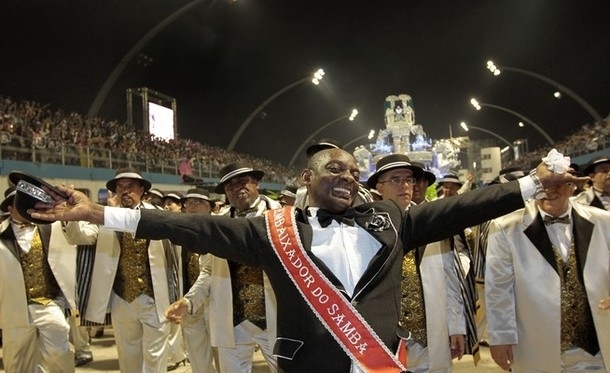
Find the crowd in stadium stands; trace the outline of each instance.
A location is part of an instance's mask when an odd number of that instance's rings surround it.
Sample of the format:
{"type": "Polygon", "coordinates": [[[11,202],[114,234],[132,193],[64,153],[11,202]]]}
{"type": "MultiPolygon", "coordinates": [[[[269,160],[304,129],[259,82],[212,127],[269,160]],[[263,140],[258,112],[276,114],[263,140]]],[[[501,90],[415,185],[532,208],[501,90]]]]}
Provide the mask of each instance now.
{"type": "Polygon", "coordinates": [[[8,155],[3,151],[2,157],[17,160],[33,160],[32,151],[39,153],[37,160],[47,163],[60,163],[83,166],[110,167],[109,157],[114,158],[113,169],[119,163],[129,162],[141,170],[155,172],[165,167],[165,173],[178,172],[180,163],[187,160],[196,177],[214,177],[222,166],[240,160],[249,162],[255,168],[265,171],[265,181],[283,184],[297,175],[297,171],[271,161],[229,151],[218,147],[180,138],[168,141],[164,141],[147,133],[130,129],[127,124],[116,121],[107,121],[98,117],[87,118],[77,113],[68,114],[59,109],[55,110],[49,106],[32,101],[16,101],[9,98],[0,96],[0,145],[11,145],[15,148],[23,148],[23,153],[13,149],[8,155]]]}
{"type": "MultiPolygon", "coordinates": [[[[117,164],[128,163],[144,171],[180,174],[184,178],[183,172],[192,172],[195,179],[199,177],[214,177],[222,166],[240,160],[249,162],[254,168],[265,171],[265,181],[292,185],[299,171],[271,161],[229,151],[222,148],[180,138],[165,142],[142,131],[135,131],[119,121],[107,121],[98,117],[87,118],[77,113],[67,114],[60,109],[54,110],[49,106],[32,101],[15,101],[10,98],[0,96],[0,145],[12,145],[23,149],[22,154],[15,150],[8,154],[3,151],[2,157],[18,160],[36,160],[47,163],[61,163],[74,165],[116,168],[117,164]],[[32,151],[39,153],[39,159],[32,155],[32,151]],[[109,159],[114,159],[114,164],[109,164],[109,159]]],[[[579,130],[554,144],[559,151],[572,157],[610,147],[610,121],[606,119],[601,123],[585,124],[579,130]]],[[[528,169],[548,151],[548,144],[502,166],[528,169]]]]}
{"type": "MultiPolygon", "coordinates": [[[[573,133],[568,135],[564,139],[555,142],[552,146],[560,152],[571,157],[575,157],[600,150],[610,147],[610,117],[603,120],[601,123],[589,124],[584,125],[573,133]]],[[[519,159],[510,162],[502,167],[519,167],[525,170],[529,170],[539,163],[540,159],[548,153],[549,146],[546,145],[522,155],[519,159]]]]}

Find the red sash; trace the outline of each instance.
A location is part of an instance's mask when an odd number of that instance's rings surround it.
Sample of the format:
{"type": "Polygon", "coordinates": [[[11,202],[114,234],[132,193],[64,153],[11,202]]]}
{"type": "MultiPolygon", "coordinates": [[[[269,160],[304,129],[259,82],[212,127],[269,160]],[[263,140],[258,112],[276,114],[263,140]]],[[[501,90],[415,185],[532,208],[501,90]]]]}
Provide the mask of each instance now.
{"type": "Polygon", "coordinates": [[[294,207],[287,207],[266,211],[266,221],[268,234],[273,247],[287,273],[309,306],[350,358],[357,363],[365,372],[382,373],[394,373],[407,371],[403,365],[380,339],[370,326],[351,304],[326,277],[311,260],[305,251],[299,237],[295,220],[294,207]]]}

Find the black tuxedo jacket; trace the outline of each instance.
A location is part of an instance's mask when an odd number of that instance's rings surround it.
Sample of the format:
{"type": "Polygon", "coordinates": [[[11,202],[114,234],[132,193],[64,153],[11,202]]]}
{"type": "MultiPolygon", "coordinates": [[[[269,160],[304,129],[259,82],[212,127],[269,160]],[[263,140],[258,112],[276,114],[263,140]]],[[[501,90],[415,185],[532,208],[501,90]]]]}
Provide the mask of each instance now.
{"type": "MultiPolygon", "coordinates": [[[[277,339],[274,346],[274,352],[278,357],[278,364],[280,372],[335,372],[347,373],[350,369],[350,359],[309,308],[287,275],[269,242],[266,230],[264,217],[245,219],[233,219],[216,216],[166,213],[154,210],[141,210],[141,216],[136,233],[136,237],[154,239],[168,238],[173,242],[184,247],[201,248],[201,254],[208,251],[214,255],[247,264],[261,266],[269,277],[277,298],[277,339]]],[[[510,182],[416,206],[405,212],[393,202],[387,201],[364,204],[350,209],[356,216],[356,223],[364,228],[373,215],[383,214],[391,220],[390,226],[380,231],[368,230],[382,245],[356,286],[351,302],[393,352],[398,342],[397,329],[400,312],[401,265],[403,256],[408,250],[427,243],[438,241],[462,230],[523,207],[523,202],[518,183],[510,182]]],[[[298,228],[304,247],[321,270],[337,288],[342,289],[342,285],[326,266],[311,253],[312,231],[302,211],[297,210],[298,228]]]]}

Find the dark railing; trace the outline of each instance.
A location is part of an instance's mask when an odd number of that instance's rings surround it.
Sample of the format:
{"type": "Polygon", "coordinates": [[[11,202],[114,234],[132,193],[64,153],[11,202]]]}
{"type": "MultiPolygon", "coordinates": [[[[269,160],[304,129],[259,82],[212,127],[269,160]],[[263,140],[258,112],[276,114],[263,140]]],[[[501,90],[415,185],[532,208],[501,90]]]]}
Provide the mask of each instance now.
{"type": "MultiPolygon", "coordinates": [[[[79,166],[83,167],[117,169],[125,167],[133,167],[143,172],[173,175],[179,175],[179,165],[182,159],[157,159],[145,154],[135,153],[124,153],[95,147],[72,145],[59,145],[22,147],[11,144],[0,144],[0,159],[6,159],[22,161],[30,161],[34,163],[44,163],[79,166]]],[[[212,162],[205,163],[195,158],[192,163],[193,176],[197,178],[217,178],[219,167],[212,162]]]]}

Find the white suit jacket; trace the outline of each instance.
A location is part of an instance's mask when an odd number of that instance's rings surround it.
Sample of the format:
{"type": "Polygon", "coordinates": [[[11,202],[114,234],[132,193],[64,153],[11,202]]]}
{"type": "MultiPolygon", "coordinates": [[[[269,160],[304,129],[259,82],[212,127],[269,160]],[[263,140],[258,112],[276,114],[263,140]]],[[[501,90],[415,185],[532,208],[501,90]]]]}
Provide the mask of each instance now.
{"type": "MultiPolygon", "coordinates": [[[[3,238],[0,242],[0,329],[12,327],[29,326],[30,322],[28,314],[27,299],[22,269],[19,256],[21,250],[15,241],[11,226],[9,217],[0,226],[0,234],[3,238]]],[[[51,225],[47,259],[54,276],[70,308],[76,309],[75,299],[76,289],[75,283],[76,277],[76,247],[68,243],[64,237],[60,221],[51,225]]]]}
{"type": "Polygon", "coordinates": [[[578,196],[574,197],[574,201],[581,204],[594,206],[605,210],[605,208],[602,202],[596,195],[593,188],[590,188],[585,191],[581,192],[578,196]]]}
{"type": "MultiPolygon", "coordinates": [[[[232,304],[233,304],[230,272],[227,260],[212,256],[212,271],[210,293],[210,335],[212,346],[219,347],[234,348],[235,345],[232,304]]],[[[265,273],[263,272],[267,333],[269,346],[272,350],[276,335],[276,319],[277,312],[276,299],[271,285],[265,273]]],[[[269,208],[272,209],[282,207],[277,201],[271,200],[263,196],[259,196],[266,200],[269,208]]],[[[228,209],[225,213],[229,213],[228,209]]]]}
{"type": "MultiPolygon", "coordinates": [[[[529,201],[526,207],[492,221],[490,227],[485,284],[489,339],[491,345],[512,344],[515,361],[512,371],[523,371],[523,367],[548,372],[559,372],[561,360],[560,335],[560,279],[552,263],[554,259],[545,229],[534,201],[529,201]]],[[[600,209],[572,202],[573,238],[582,269],[584,282],[598,337],[601,353],[605,363],[605,372],[610,372],[610,310],[600,311],[597,306],[600,300],[610,295],[610,212],[600,209]]]]}
{"type": "MultiPolygon", "coordinates": [[[[68,223],[65,228],[65,234],[69,242],[76,245],[89,245],[96,244],[96,250],[92,276],[89,301],[87,305],[87,314],[81,317],[93,322],[103,323],[106,315],[111,297],[114,280],[117,272],[120,253],[120,243],[116,232],[88,222],[80,221],[68,223]]],[[[167,261],[162,241],[158,240],[151,240],[148,249],[148,254],[157,314],[160,323],[165,321],[164,311],[170,304],[168,276],[168,271],[171,267],[167,261]]],[[[151,205],[143,202],[144,208],[155,208],[151,205]]]]}
{"type": "Polygon", "coordinates": [[[420,265],[420,269],[424,298],[426,317],[426,329],[428,344],[428,352],[429,372],[451,372],[451,355],[449,340],[449,335],[466,335],[466,329],[463,303],[453,253],[450,248],[442,244],[446,241],[439,241],[427,245],[424,251],[420,265]]]}

